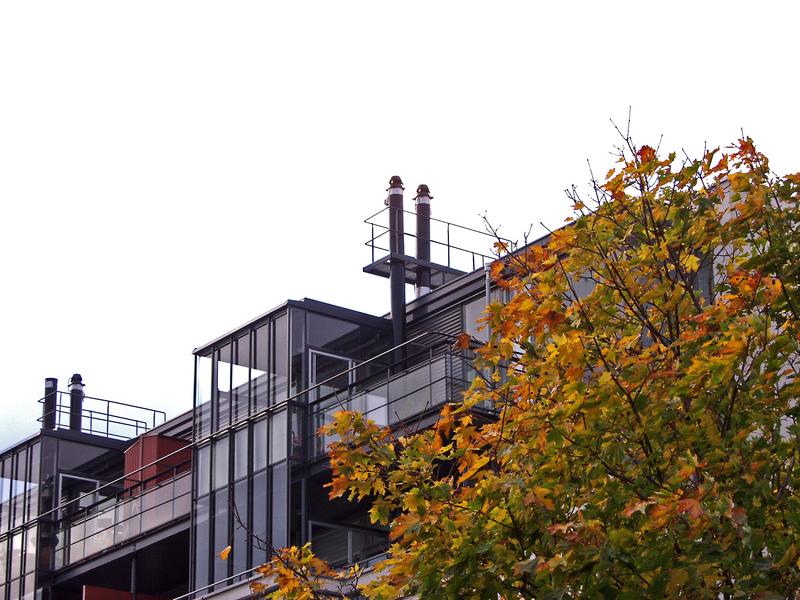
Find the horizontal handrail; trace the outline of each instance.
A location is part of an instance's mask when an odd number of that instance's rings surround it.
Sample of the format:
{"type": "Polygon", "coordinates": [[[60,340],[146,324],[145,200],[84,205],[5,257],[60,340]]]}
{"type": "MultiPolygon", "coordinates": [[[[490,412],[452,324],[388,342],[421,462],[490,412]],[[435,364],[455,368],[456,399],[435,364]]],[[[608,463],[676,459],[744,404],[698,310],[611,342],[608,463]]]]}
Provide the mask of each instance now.
{"type": "MultiPolygon", "coordinates": [[[[442,246],[454,250],[475,256],[478,256],[491,262],[495,261],[498,258],[495,256],[487,255],[480,252],[460,247],[447,242],[443,242],[436,240],[429,240],[431,244],[442,246]]],[[[386,252],[390,252],[392,251],[388,248],[374,244],[374,241],[378,239],[379,235],[365,242],[364,245],[368,247],[386,252]]],[[[404,233],[404,235],[412,238],[416,238],[416,235],[409,233],[404,233]]]]}
{"type": "MultiPolygon", "coordinates": [[[[479,234],[497,240],[510,243],[513,241],[511,240],[500,237],[492,233],[475,229],[469,227],[446,221],[432,217],[428,217],[430,221],[440,223],[449,226],[479,234]]],[[[389,226],[374,222],[371,220],[383,213],[391,210],[390,207],[386,207],[364,219],[364,223],[377,226],[385,229],[389,229],[389,226]]],[[[403,209],[402,213],[416,216],[416,212],[403,209]]]]}
{"type": "Polygon", "coordinates": [[[42,398],[38,399],[38,403],[46,405],[53,401],[54,407],[41,415],[36,421],[43,423],[50,419],[57,428],[66,428],[68,420],[76,416],[80,418],[80,431],[118,439],[130,439],[165,422],[167,414],[163,411],[106,399],[89,396],[81,396],[81,411],[72,413],[72,399],[70,392],[55,391],[42,398]],[[84,420],[88,420],[90,427],[84,427],[84,420]],[[122,414],[131,412],[137,411],[139,415],[122,414]],[[118,431],[124,429],[124,434],[118,431]]]}
{"type": "MultiPolygon", "coordinates": [[[[170,481],[179,477],[188,471],[187,467],[190,467],[192,460],[187,460],[175,465],[154,465],[157,467],[163,467],[164,471],[151,476],[144,480],[136,480],[129,474],[125,477],[125,481],[133,481],[134,483],[114,494],[85,507],[80,507],[79,512],[88,513],[103,504],[107,503],[113,499],[117,502],[136,497],[154,488],[149,486],[155,482],[159,485],[168,483],[170,481]],[[171,476],[164,477],[171,472],[171,476]]],[[[90,518],[108,509],[103,507],[99,512],[91,514],[86,514],[76,518],[74,514],[68,516],[75,524],[82,519],[90,518]]],[[[78,501],[77,499],[65,503],[67,506],[78,501]]]]}
{"type": "Polygon", "coordinates": [[[72,521],[68,517],[60,521],[57,531],[62,536],[61,543],[54,548],[56,560],[55,568],[60,569],[80,562],[119,544],[128,542],[155,529],[184,516],[188,516],[191,511],[191,472],[184,471],[135,496],[115,503],[93,514],[72,521]],[[106,542],[95,549],[90,549],[91,540],[106,542]],[[161,500],[151,506],[146,506],[146,502],[153,497],[161,500]],[[182,491],[177,488],[182,481],[189,482],[182,491]],[[162,500],[156,494],[168,492],[169,496],[162,500]],[[90,531],[91,523],[102,526],[90,531]],[[72,534],[77,532],[80,536],[73,539],[72,534]],[[126,515],[125,508],[129,507],[130,513],[126,515]],[[111,536],[110,542],[104,536],[111,536]],[[73,555],[77,550],[77,556],[73,555]]]}

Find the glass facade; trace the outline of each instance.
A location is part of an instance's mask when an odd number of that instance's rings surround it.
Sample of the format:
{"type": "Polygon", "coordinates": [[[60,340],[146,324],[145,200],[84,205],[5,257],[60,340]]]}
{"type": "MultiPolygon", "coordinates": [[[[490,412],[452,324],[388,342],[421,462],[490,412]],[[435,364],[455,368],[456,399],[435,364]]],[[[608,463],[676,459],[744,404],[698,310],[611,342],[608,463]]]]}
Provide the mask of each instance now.
{"type": "Polygon", "coordinates": [[[40,439],[36,438],[7,452],[0,457],[0,600],[34,599],[35,589],[35,578],[38,535],[38,524],[29,522],[39,515],[40,490],[41,446],[40,439]]]}
{"type": "MultiPolygon", "coordinates": [[[[204,587],[266,562],[271,549],[306,541],[308,534],[304,485],[300,473],[315,454],[309,446],[313,431],[307,404],[320,395],[303,393],[308,388],[352,366],[389,347],[390,332],[381,319],[373,325],[303,307],[299,302],[267,315],[196,353],[194,427],[196,463],[193,534],[194,588],[204,587]],[[229,545],[232,549],[227,561],[221,561],[218,553],[229,545]]],[[[337,379],[326,393],[343,384],[337,379]]]]}
{"type": "Polygon", "coordinates": [[[53,572],[170,521],[181,515],[188,515],[191,505],[191,489],[188,474],[152,488],[138,498],[120,502],[121,486],[105,485],[122,477],[125,442],[72,432],[46,431],[0,455],[0,600],[31,600],[45,597],[39,589],[53,572]],[[162,509],[165,499],[171,500],[169,512],[162,509]]]}

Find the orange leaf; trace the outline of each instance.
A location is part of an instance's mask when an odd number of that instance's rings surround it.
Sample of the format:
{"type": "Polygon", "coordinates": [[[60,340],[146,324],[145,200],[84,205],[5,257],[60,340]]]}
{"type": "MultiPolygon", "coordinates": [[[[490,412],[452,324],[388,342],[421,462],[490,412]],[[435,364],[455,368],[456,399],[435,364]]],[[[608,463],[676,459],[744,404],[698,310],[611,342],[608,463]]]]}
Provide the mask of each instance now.
{"type": "Polygon", "coordinates": [[[224,561],[227,560],[228,557],[231,552],[232,549],[230,545],[225,548],[219,553],[219,558],[224,561]]]}
{"type": "Polygon", "coordinates": [[[466,350],[470,348],[472,338],[469,333],[464,332],[459,334],[456,340],[453,344],[453,349],[459,349],[466,350]]]}
{"type": "Polygon", "coordinates": [[[692,519],[699,519],[703,514],[703,510],[697,499],[692,498],[688,498],[678,502],[677,506],[678,512],[688,513],[692,519]]]}
{"type": "Polygon", "coordinates": [[[645,163],[655,160],[656,156],[655,150],[652,147],[645,145],[639,149],[638,154],[642,162],[645,163]]]}

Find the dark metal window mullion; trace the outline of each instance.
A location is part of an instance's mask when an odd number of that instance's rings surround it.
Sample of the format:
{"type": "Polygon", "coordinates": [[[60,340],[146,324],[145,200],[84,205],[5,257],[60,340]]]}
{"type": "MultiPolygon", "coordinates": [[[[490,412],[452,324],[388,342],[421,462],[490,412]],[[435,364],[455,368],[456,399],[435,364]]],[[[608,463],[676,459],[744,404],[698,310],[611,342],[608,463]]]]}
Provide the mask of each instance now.
{"type": "MultiPolygon", "coordinates": [[[[247,428],[248,434],[247,441],[248,455],[246,481],[247,481],[247,508],[244,518],[246,522],[245,539],[246,552],[245,565],[251,565],[253,553],[252,548],[253,542],[250,538],[253,533],[253,500],[253,469],[255,445],[254,443],[255,429],[254,423],[248,423],[247,428]]],[[[251,353],[251,364],[253,360],[253,356],[251,353]]]]}
{"type": "MultiPolygon", "coordinates": [[[[235,443],[236,432],[232,431],[227,434],[228,442],[228,469],[227,486],[228,490],[227,531],[227,544],[218,548],[221,550],[228,545],[233,546],[234,541],[233,516],[233,512],[230,507],[234,504],[236,499],[234,494],[235,486],[233,481],[234,477],[235,443]]],[[[226,560],[227,572],[227,577],[232,576],[233,560],[226,560]]],[[[231,391],[230,398],[234,395],[231,391]]],[[[233,369],[231,366],[231,378],[233,369]]],[[[229,399],[229,406],[232,400],[229,399]]]]}

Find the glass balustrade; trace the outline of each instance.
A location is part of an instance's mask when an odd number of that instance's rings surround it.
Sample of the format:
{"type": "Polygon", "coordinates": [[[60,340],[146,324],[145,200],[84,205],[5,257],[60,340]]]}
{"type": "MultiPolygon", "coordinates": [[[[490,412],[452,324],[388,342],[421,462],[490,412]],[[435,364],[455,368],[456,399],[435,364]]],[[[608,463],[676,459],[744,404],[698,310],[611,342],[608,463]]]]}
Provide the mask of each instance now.
{"type": "MultiPolygon", "coordinates": [[[[459,401],[476,373],[469,358],[460,353],[446,352],[430,357],[423,362],[398,373],[388,375],[381,381],[376,382],[374,375],[368,385],[356,384],[336,392],[321,400],[314,409],[313,429],[317,432],[321,426],[333,422],[334,414],[342,410],[359,411],[379,425],[399,426],[449,402],[459,401]]],[[[330,443],[336,441],[337,437],[317,433],[313,449],[316,457],[326,453],[330,443]]]]}
{"type": "Polygon", "coordinates": [[[189,515],[191,504],[191,472],[186,472],[155,487],[149,488],[138,495],[121,499],[112,505],[107,502],[95,507],[95,512],[77,521],[73,519],[63,521],[59,531],[56,549],[56,568],[62,568],[86,558],[185,516],[189,515]]]}

